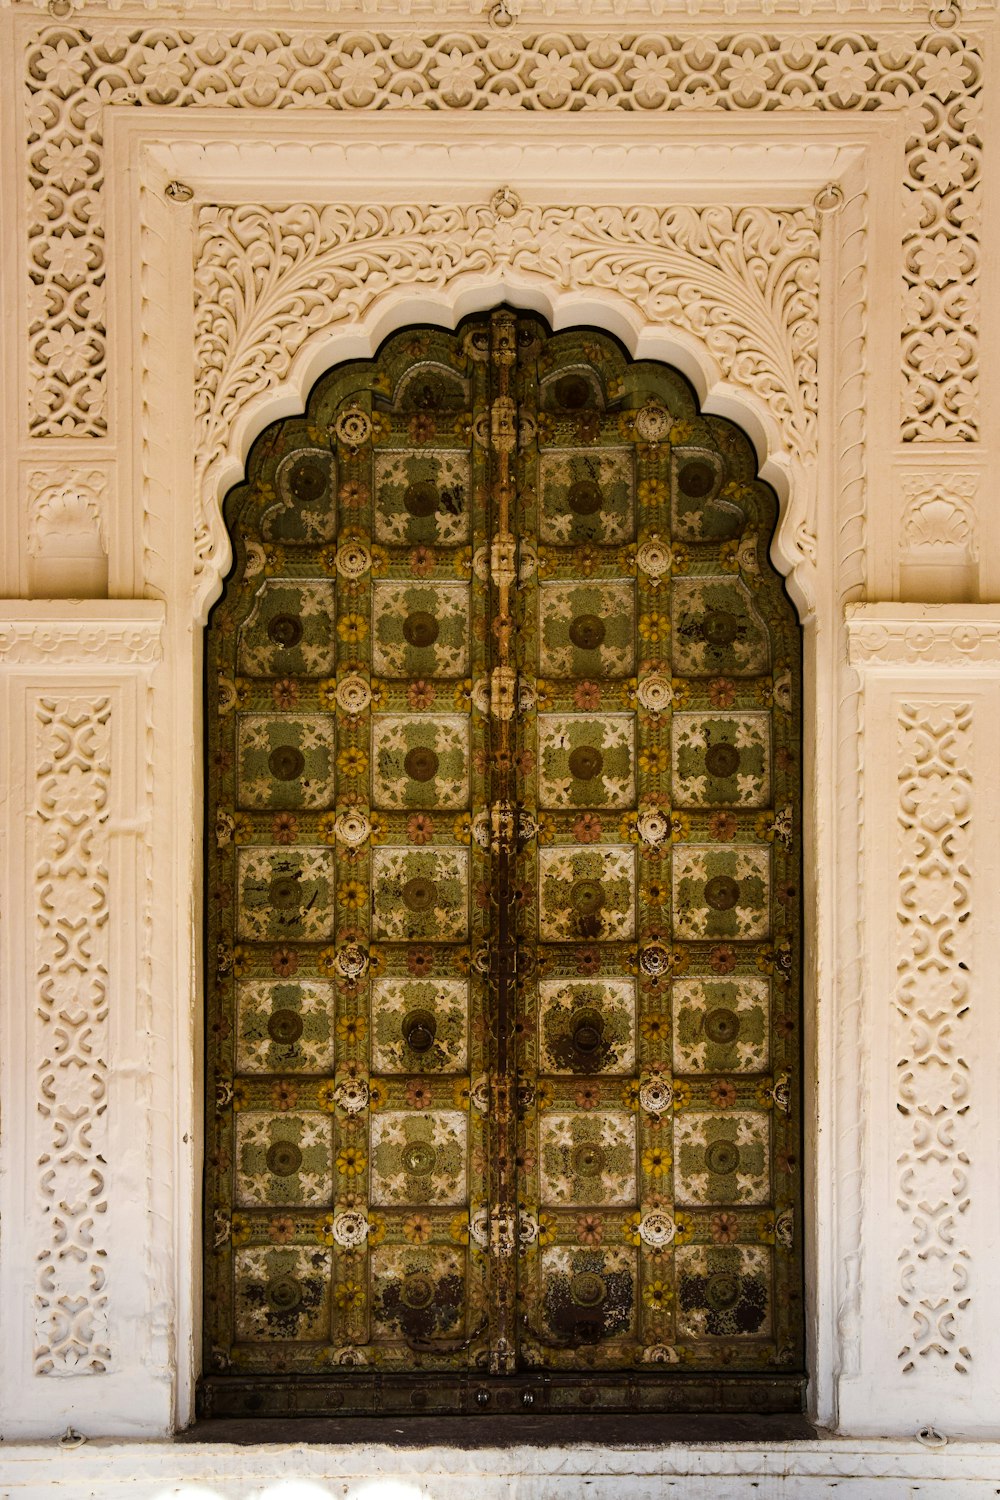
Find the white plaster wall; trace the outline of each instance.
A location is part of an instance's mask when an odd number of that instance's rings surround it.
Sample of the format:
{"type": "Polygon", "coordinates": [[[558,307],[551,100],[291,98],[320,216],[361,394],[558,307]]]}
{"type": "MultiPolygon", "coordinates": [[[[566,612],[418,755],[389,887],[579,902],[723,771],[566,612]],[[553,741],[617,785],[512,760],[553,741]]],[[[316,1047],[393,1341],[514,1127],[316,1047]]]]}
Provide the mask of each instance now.
{"type": "MultiPolygon", "coordinates": [[[[1000,1437],[996,1185],[1000,1154],[993,1075],[1000,1013],[993,974],[1000,617],[996,507],[988,505],[997,418],[977,352],[996,327],[993,262],[979,263],[983,184],[971,111],[982,97],[988,133],[997,91],[988,67],[993,11],[761,18],[658,18],[636,3],[546,19],[528,4],[512,27],[457,12],[447,47],[427,19],[330,12],[275,20],[229,10],[196,22],[95,6],[55,17],[20,4],[0,14],[3,204],[3,604],[0,608],[4,893],[0,1035],[0,1304],[4,1321],[0,1395],[4,1438],[50,1438],[71,1423],[92,1436],[156,1437],[189,1420],[198,1361],[200,625],[228,562],[218,503],[266,422],[299,408],[318,373],[409,321],[453,322],[504,297],[565,324],[599,322],[637,353],[678,363],[708,405],[748,430],[783,504],[775,551],[807,626],[807,1178],[811,1395],[816,1419],[843,1434],[1000,1437]],[[51,853],[51,824],[73,828],[78,790],[52,736],[67,736],[104,801],[82,878],[51,853]],[[68,533],[96,593],[95,547],[106,554],[109,599],[50,602],[68,533]],[[53,1003],[51,979],[69,935],[85,947],[53,1003]]],[[[9,1450],[20,1487],[38,1451],[9,1450]]],[[[929,1474],[903,1444],[897,1477],[929,1474]]],[[[869,1472],[859,1444],[835,1461],[869,1472]]],[[[106,1452],[108,1483],[133,1461],[106,1452]]]]}

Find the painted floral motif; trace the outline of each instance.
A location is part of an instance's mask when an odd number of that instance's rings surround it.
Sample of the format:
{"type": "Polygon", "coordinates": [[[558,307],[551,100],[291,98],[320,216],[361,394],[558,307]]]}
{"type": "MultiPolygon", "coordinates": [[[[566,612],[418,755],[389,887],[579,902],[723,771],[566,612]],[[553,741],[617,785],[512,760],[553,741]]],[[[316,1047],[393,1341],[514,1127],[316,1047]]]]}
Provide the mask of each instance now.
{"type": "Polygon", "coordinates": [[[296,449],[281,460],[276,471],[277,503],[265,509],[261,518],[261,533],[265,540],[304,543],[319,543],[332,540],[336,533],[337,516],[333,498],[336,488],[335,464],[330,450],[309,446],[296,449]]]}
{"type": "Polygon", "coordinates": [[[750,845],[740,846],[680,845],[673,852],[673,904],[675,937],[686,940],[709,938],[757,938],[767,936],[770,930],[770,850],[767,846],[750,845]]]}
{"type": "Polygon", "coordinates": [[[606,544],[629,541],[634,533],[634,449],[631,445],[614,448],[555,449],[541,452],[539,460],[539,483],[541,495],[540,536],[543,542],[563,545],[590,542],[606,544]]]}
{"type": "Polygon", "coordinates": [[[378,542],[388,544],[454,545],[470,540],[471,463],[466,449],[417,449],[381,449],[376,453],[374,465],[375,511],[375,536],[378,542]]]}
{"type": "Polygon", "coordinates": [[[704,677],[728,676],[743,677],[758,675],[770,669],[767,628],[746,585],[737,578],[678,578],[673,581],[670,610],[671,654],[674,672],[681,676],[704,677]]]}
{"type": "Polygon", "coordinates": [[[463,1333],[467,1298],[464,1254],[454,1247],[429,1246],[421,1248],[407,1248],[384,1245],[376,1249],[372,1257],[372,1303],[377,1335],[401,1337],[412,1343],[457,1336],[463,1333]]]}
{"type": "Polygon", "coordinates": [[[240,1339],[321,1340],[328,1335],[330,1320],[330,1289],[332,1270],[332,1256],[329,1250],[315,1247],[265,1247],[244,1247],[236,1251],[236,1299],[235,1303],[236,1337],[240,1339]]]}
{"type": "Polygon", "coordinates": [[[458,1110],[427,1109],[420,1111],[383,1110],[371,1117],[371,1199],[377,1205],[458,1205],[467,1201],[467,1114],[458,1110]]]}
{"type": "Polygon", "coordinates": [[[636,1277],[636,1253],[626,1248],[578,1248],[558,1245],[542,1250],[542,1305],[545,1330],[555,1343],[576,1347],[596,1344],[601,1340],[632,1335],[635,1331],[636,1277]]]}
{"type": "Polygon", "coordinates": [[[770,755],[770,717],[764,712],[701,713],[678,711],[672,717],[672,802],[677,807],[723,806],[768,807],[771,796],[770,755]]]}
{"type": "Polygon", "coordinates": [[[301,939],[318,940],[332,936],[334,914],[334,856],[329,848],[293,847],[248,847],[239,849],[237,862],[238,936],[246,940],[301,939]]]}
{"type": "Polygon", "coordinates": [[[328,1072],[332,1070],[334,1058],[332,1035],[333,986],[320,980],[296,979],[292,980],[245,980],[237,983],[237,1069],[246,1073],[328,1072]]]}
{"type": "Polygon", "coordinates": [[[323,580],[295,581],[287,579],[265,579],[259,587],[252,610],[240,630],[237,657],[237,672],[253,677],[316,678],[333,675],[335,662],[335,637],[333,625],[336,613],[336,597],[333,583],[323,580]]]}
{"type": "Polygon", "coordinates": [[[673,981],[673,1068],[677,1073],[700,1072],[717,1073],[765,1071],[770,1063],[769,979],[745,977],[726,979],[684,977],[673,981]]]}
{"type": "Polygon", "coordinates": [[[624,808],[634,803],[636,792],[635,773],[634,714],[539,714],[538,719],[539,772],[538,777],[539,806],[552,809],[594,807],[624,808]]]}
{"type": "Polygon", "coordinates": [[[469,586],[461,583],[416,584],[378,581],[373,587],[373,667],[376,673],[389,678],[462,678],[469,672],[469,586]]]}
{"type": "Polygon", "coordinates": [[[237,800],[240,807],[251,809],[322,809],[331,806],[334,798],[334,721],[329,715],[290,715],[246,714],[238,716],[237,747],[237,800]]]}
{"type": "Polygon", "coordinates": [[[467,716],[424,714],[392,715],[375,714],[372,719],[373,804],[380,808],[429,808],[458,809],[469,805],[469,720],[467,716]]]}
{"type": "Polygon", "coordinates": [[[541,1201],[548,1206],[629,1205],[635,1202],[636,1144],[636,1123],[634,1114],[595,1109],[579,1113],[544,1111],[539,1120],[539,1176],[541,1201]]]}
{"type": "Polygon", "coordinates": [[[378,938],[393,941],[413,940],[464,941],[468,936],[469,855],[467,849],[411,849],[385,847],[374,850],[372,865],[372,911],[373,933],[378,938]]]}
{"type": "Polygon", "coordinates": [[[674,1153],[677,1203],[690,1205],[713,1204],[763,1204],[770,1199],[770,1116],[766,1111],[730,1109],[718,1113],[695,1110],[680,1111],[674,1119],[674,1153]]]}
{"type": "Polygon", "coordinates": [[[329,1114],[316,1112],[284,1112],[277,1114],[247,1109],[236,1115],[236,1180],[237,1202],[244,1206],[276,1204],[318,1205],[328,1202],[332,1194],[333,1173],[332,1122],[329,1114]]]}
{"type": "Polygon", "coordinates": [[[592,939],[614,940],[632,938],[635,932],[635,854],[632,848],[592,847],[585,848],[554,847],[540,849],[538,856],[540,891],[539,934],[543,941],[564,942],[592,939]]]}
{"type": "Polygon", "coordinates": [[[671,460],[671,526],[673,537],[686,542],[724,541],[738,536],[746,524],[746,512],[723,487],[724,469],[720,456],[712,450],[678,446],[673,449],[671,460]]]}
{"type": "Polygon", "coordinates": [[[635,591],[632,582],[602,582],[589,583],[544,582],[538,590],[539,608],[540,673],[551,677],[614,678],[630,675],[635,666],[635,591]]]}
{"type": "Polygon", "coordinates": [[[539,981],[539,1072],[553,1074],[627,1074],[633,1071],[635,1063],[635,981],[625,978],[592,980],[557,979],[539,981]]]}
{"type": "Polygon", "coordinates": [[[372,1067],[376,1072],[390,1074],[463,1072],[468,1066],[468,1020],[469,984],[463,979],[406,979],[386,978],[375,981],[372,993],[372,1067]]]}
{"type": "Polygon", "coordinates": [[[767,1336],[771,1330],[771,1251],[765,1247],[728,1245],[724,1248],[687,1244],[676,1251],[677,1281],[677,1333],[680,1338],[697,1339],[705,1337],[728,1338],[743,1336],[767,1336]]]}

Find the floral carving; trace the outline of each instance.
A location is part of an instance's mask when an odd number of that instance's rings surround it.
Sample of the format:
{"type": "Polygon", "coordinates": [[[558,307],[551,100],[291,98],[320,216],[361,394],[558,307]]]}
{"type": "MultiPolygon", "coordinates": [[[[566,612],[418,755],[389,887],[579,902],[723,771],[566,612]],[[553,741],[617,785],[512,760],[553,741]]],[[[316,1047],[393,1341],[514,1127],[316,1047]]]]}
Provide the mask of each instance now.
{"type": "Polygon", "coordinates": [[[920,701],[900,704],[898,730],[900,763],[897,823],[900,854],[896,938],[898,978],[893,997],[897,1106],[897,1199],[903,1238],[899,1259],[899,1302],[903,1310],[906,1334],[898,1356],[905,1374],[921,1361],[946,1360],[960,1373],[966,1373],[971,1356],[967,1345],[970,1267],[961,1221],[970,1203],[970,1073],[966,1057],[971,951],[970,916],[974,873],[971,862],[972,772],[972,710],[968,704],[920,701]]]}
{"type": "Polygon", "coordinates": [[[110,1367],[107,1301],[108,1259],[106,1160],[108,1065],[108,944],[109,884],[107,852],[110,780],[111,699],[45,697],[37,700],[34,832],[35,963],[37,1047],[37,1103],[41,1148],[36,1165],[42,1232],[35,1293],[35,1373],[45,1375],[102,1374],[110,1367]]]}
{"type": "Polygon", "coordinates": [[[980,148],[974,111],[982,74],[976,42],[940,28],[918,38],[855,32],[779,36],[768,32],[710,39],[652,32],[585,37],[549,31],[519,35],[485,31],[396,36],[373,32],[203,31],[170,25],[151,31],[136,27],[45,28],[27,54],[28,161],[33,208],[30,223],[31,433],[41,437],[102,435],[106,430],[106,335],[104,305],[103,113],[106,106],[327,107],[337,110],[720,111],[903,110],[906,120],[905,317],[902,338],[902,434],[905,441],[977,438],[977,285],[980,148]]]}

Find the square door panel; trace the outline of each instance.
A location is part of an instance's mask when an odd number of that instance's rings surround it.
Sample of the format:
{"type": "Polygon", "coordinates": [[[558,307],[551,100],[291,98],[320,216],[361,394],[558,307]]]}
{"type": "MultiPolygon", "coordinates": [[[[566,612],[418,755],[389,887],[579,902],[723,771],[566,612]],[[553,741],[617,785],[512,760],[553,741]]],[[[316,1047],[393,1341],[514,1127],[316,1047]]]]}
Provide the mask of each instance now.
{"type": "Polygon", "coordinates": [[[372,1066],[375,1072],[387,1074],[440,1073],[460,1073],[468,1067],[468,1020],[469,986],[465,979],[434,979],[381,978],[373,983],[371,1007],[372,1025],[372,1066]]]}
{"type": "Polygon", "coordinates": [[[375,583],[373,590],[373,669],[377,674],[394,679],[465,678],[470,670],[470,587],[463,583],[420,583],[385,581],[375,583]]]}
{"type": "Polygon", "coordinates": [[[539,1174],[541,1203],[554,1207],[619,1206],[633,1205],[636,1195],[636,1117],[631,1113],[594,1109],[580,1112],[542,1111],[539,1116],[539,1174]]]}
{"type": "Polygon", "coordinates": [[[316,678],[332,676],[335,666],[335,645],[336,595],[334,582],[322,579],[306,580],[273,578],[262,583],[255,599],[253,609],[239,633],[237,668],[240,673],[251,677],[316,678]]]}
{"type": "Polygon", "coordinates": [[[239,716],[237,744],[237,764],[238,806],[250,809],[303,810],[329,808],[334,800],[334,720],[331,715],[248,714],[239,716]]]}
{"type": "Polygon", "coordinates": [[[469,541],[471,487],[470,456],[467,449],[379,449],[375,455],[375,538],[383,544],[454,545],[469,541]]]}
{"type": "Polygon", "coordinates": [[[419,849],[385,847],[374,850],[372,860],[372,919],[374,937],[390,941],[420,940],[460,942],[467,940],[469,927],[468,899],[469,873],[469,854],[466,848],[419,849]]]}
{"type": "Polygon", "coordinates": [[[330,1289],[332,1277],[332,1253],[319,1246],[264,1246],[238,1249],[234,1257],[235,1307],[236,1337],[241,1340],[322,1341],[328,1337],[330,1324],[330,1289]]]}
{"type": "Polygon", "coordinates": [[[333,1027],[333,986],[319,979],[287,979],[278,981],[248,980],[237,983],[237,1071],[245,1073],[330,1072],[334,1064],[333,1027]]]}
{"type": "Polygon", "coordinates": [[[332,1118],[329,1114],[312,1111],[271,1113],[259,1110],[247,1110],[236,1113],[236,1178],[237,1202],[243,1206],[270,1205],[318,1206],[331,1202],[333,1185],[332,1118]]]}
{"type": "Polygon", "coordinates": [[[770,752],[770,716],[765,712],[677,712],[672,715],[672,756],[673,802],[675,806],[688,808],[726,806],[760,808],[769,806],[771,797],[770,752]]]}
{"type": "Polygon", "coordinates": [[[673,903],[675,936],[682,940],[764,938],[770,933],[770,886],[771,846],[747,845],[678,845],[673,849],[673,903]]]}
{"type": "Polygon", "coordinates": [[[772,1330],[772,1252],[769,1247],[728,1245],[719,1247],[689,1244],[675,1250],[677,1335],[681,1339],[769,1337],[772,1330]]]}
{"type": "Polygon", "coordinates": [[[676,1202],[687,1206],[764,1204],[770,1201],[770,1114],[762,1110],[727,1109],[718,1111],[684,1110],[674,1118],[674,1161],[676,1202]]]}
{"type": "Polygon", "coordinates": [[[673,578],[671,597],[671,656],[674,673],[679,676],[706,677],[747,677],[760,675],[770,671],[770,655],[766,624],[759,614],[749,591],[740,579],[731,577],[673,578]]]}
{"type": "Polygon", "coordinates": [[[382,1245],[373,1250],[371,1261],[372,1304],[376,1336],[383,1338],[393,1337],[416,1343],[460,1337],[465,1332],[467,1296],[465,1252],[453,1246],[419,1245],[405,1247],[382,1245]]]}
{"type": "Polygon", "coordinates": [[[633,714],[538,714],[538,793],[540,806],[550,809],[602,808],[617,809],[634,804],[636,791],[635,760],[635,723],[633,714]]]}
{"type": "Polygon", "coordinates": [[[252,847],[239,848],[237,855],[238,900],[239,904],[238,937],[252,941],[287,940],[324,940],[332,935],[334,916],[334,857],[332,849],[322,847],[252,847]]]}
{"type": "Polygon", "coordinates": [[[381,809],[459,809],[467,806],[469,798],[469,720],[467,716],[424,714],[390,715],[377,714],[372,717],[372,804],[381,809]]]}
{"type": "Polygon", "coordinates": [[[541,1253],[543,1319],[546,1332],[556,1342],[575,1346],[595,1344],[601,1340],[627,1337],[635,1333],[638,1278],[635,1252],[626,1248],[560,1246],[545,1247],[541,1253]]]}
{"type": "Polygon", "coordinates": [[[382,1110],[371,1117],[371,1201],[379,1206],[415,1205],[461,1205],[467,1200],[467,1116],[462,1110],[428,1110],[421,1111],[382,1110]]]}
{"type": "Polygon", "coordinates": [[[539,1072],[552,1075],[631,1074],[635,1065],[635,1032],[636,996],[634,979],[557,979],[539,981],[538,990],[539,1072]]]}
{"type": "Polygon", "coordinates": [[[629,940],[635,935],[635,851],[631,848],[558,846],[539,849],[539,935],[543,942],[563,942],[599,940],[629,940]]]}
{"type": "Polygon", "coordinates": [[[735,978],[687,977],[673,980],[673,1068],[676,1073],[754,1073],[767,1071],[770,1057],[770,980],[741,975],[735,978]]]}
{"type": "Polygon", "coordinates": [[[541,492],[540,538],[547,543],[570,545],[589,542],[604,544],[630,541],[634,534],[634,506],[635,502],[634,449],[630,446],[544,449],[539,457],[539,484],[541,492]]]}
{"type": "Polygon", "coordinates": [[[542,582],[539,588],[539,665],[541,674],[558,678],[615,678],[628,676],[635,670],[635,590],[631,581],[599,581],[573,582],[542,582]]]}

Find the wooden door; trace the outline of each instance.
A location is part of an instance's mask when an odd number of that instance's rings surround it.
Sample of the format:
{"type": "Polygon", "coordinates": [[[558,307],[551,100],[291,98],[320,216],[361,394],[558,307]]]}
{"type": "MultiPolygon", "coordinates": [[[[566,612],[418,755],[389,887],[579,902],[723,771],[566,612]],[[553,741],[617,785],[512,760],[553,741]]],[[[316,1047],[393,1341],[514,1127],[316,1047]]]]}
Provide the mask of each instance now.
{"type": "Polygon", "coordinates": [[[663,364],[630,361],[612,339],[589,329],[551,335],[538,318],[502,309],[449,331],[417,328],[391,337],[375,360],[338,367],[316,386],[306,414],[268,429],[226,506],[235,566],[207,633],[208,1069],[204,1413],[553,1410],[791,1410],[802,1402],[800,1147],[800,649],[796,617],[767,555],[777,507],[739,430],[699,413],[687,382],[663,364]]]}

